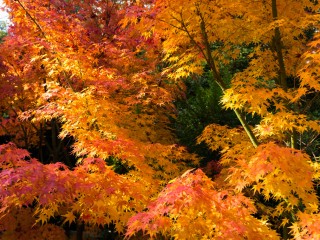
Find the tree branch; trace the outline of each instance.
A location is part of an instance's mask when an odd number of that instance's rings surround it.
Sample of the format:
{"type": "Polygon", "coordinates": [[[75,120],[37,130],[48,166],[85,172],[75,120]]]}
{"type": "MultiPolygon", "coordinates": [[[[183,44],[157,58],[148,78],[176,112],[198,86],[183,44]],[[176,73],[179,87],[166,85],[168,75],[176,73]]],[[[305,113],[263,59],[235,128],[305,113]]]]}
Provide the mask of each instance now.
{"type": "Polygon", "coordinates": [[[31,20],[37,27],[45,39],[46,37],[46,36],[45,32],[44,32],[39,24],[34,17],[32,17],[28,10],[26,8],[21,2],[20,0],[14,0],[20,5],[27,15],[31,20]]]}
{"type": "MultiPolygon", "coordinates": [[[[198,7],[197,9],[197,13],[201,20],[200,24],[201,32],[204,43],[206,50],[207,58],[207,62],[212,72],[216,82],[220,87],[223,92],[225,92],[227,88],[223,80],[221,75],[216,66],[215,61],[212,56],[211,51],[210,45],[207,33],[204,19],[198,7]]],[[[241,111],[237,109],[233,109],[236,115],[247,134],[253,146],[256,147],[260,144],[252,131],[245,118],[241,111]]]]}

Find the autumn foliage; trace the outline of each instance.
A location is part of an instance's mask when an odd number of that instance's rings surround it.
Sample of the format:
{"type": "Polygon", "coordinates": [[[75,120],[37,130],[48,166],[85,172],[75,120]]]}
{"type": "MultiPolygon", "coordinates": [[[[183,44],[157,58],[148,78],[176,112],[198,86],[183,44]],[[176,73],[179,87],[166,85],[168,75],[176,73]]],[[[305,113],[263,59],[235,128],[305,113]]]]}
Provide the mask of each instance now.
{"type": "Polygon", "coordinates": [[[10,137],[11,142],[0,145],[0,234],[6,239],[20,239],[24,236],[31,236],[35,239],[51,239],[54,231],[57,238],[66,239],[63,227],[76,223],[92,227],[112,226],[124,238],[144,237],[154,239],[320,239],[318,185],[320,174],[319,157],[307,151],[320,134],[319,117],[311,111],[318,99],[320,88],[319,74],[320,62],[319,1],[307,0],[296,1],[274,0],[191,1],[149,0],[141,1],[89,0],[11,1],[5,0],[11,23],[8,33],[0,47],[0,110],[0,135],[10,137]],[[173,103],[185,90],[183,79],[199,76],[205,72],[222,92],[221,103],[225,109],[232,110],[239,123],[235,128],[226,125],[210,124],[197,139],[198,143],[205,143],[210,150],[219,152],[219,175],[209,177],[199,167],[199,158],[180,144],[169,124],[179,112],[173,103]],[[248,65],[227,79],[221,70],[243,55],[243,48],[249,49],[248,65]],[[35,149],[39,149],[38,160],[29,152],[35,149]],[[49,150],[48,157],[42,150],[45,145],[49,150]],[[250,115],[256,121],[247,122],[250,115]],[[76,162],[68,159],[72,153],[76,162]]]}

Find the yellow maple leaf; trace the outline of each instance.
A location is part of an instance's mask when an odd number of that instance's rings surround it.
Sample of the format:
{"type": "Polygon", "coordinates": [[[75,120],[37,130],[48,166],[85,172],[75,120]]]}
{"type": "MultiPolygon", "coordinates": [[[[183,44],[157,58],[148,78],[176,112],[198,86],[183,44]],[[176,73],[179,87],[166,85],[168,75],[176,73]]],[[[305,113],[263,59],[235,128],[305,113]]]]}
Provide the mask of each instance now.
{"type": "Polygon", "coordinates": [[[69,225],[73,222],[75,222],[76,216],[72,213],[74,212],[68,212],[67,214],[63,215],[62,216],[66,218],[63,223],[64,225],[67,221],[69,224],[69,225]]]}
{"type": "Polygon", "coordinates": [[[254,191],[254,195],[256,192],[260,193],[262,188],[263,188],[262,184],[259,182],[253,186],[252,188],[254,191]]]}
{"type": "Polygon", "coordinates": [[[285,218],[283,218],[281,222],[280,227],[284,226],[282,227],[284,227],[289,223],[289,219],[285,218]]]}

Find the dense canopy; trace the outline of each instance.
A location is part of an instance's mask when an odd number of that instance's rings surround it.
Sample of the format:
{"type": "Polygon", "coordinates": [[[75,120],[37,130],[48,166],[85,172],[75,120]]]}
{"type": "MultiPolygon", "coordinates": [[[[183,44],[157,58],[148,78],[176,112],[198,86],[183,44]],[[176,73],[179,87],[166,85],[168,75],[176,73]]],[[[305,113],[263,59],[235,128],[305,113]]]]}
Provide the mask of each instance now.
{"type": "Polygon", "coordinates": [[[127,1],[107,0],[4,0],[11,22],[7,34],[0,44],[0,134],[3,138],[0,148],[0,236],[7,239],[66,239],[65,230],[78,226],[78,231],[102,232],[104,228],[115,230],[118,238],[179,239],[320,239],[318,186],[320,174],[320,114],[319,110],[320,72],[320,5],[315,0],[140,0],[127,1]],[[193,142],[204,143],[216,156],[205,168],[200,156],[182,143],[173,124],[185,110],[176,102],[187,101],[188,81],[207,80],[210,91],[219,94],[219,100],[208,106],[192,107],[190,111],[197,112],[200,107],[234,112],[229,117],[210,122],[193,142]]]}

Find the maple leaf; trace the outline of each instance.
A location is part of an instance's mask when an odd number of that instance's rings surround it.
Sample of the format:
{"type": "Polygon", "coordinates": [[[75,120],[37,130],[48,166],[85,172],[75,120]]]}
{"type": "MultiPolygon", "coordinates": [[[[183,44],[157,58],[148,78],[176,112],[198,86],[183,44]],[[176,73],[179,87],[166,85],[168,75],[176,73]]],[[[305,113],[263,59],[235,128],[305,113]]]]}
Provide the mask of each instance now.
{"type": "Polygon", "coordinates": [[[283,218],[281,222],[280,227],[283,226],[284,227],[289,223],[289,219],[285,218],[283,218]]]}
{"type": "Polygon", "coordinates": [[[75,222],[76,218],[76,217],[73,212],[71,212],[71,211],[61,216],[65,217],[65,219],[63,223],[64,224],[68,222],[69,224],[69,225],[74,222],[75,222]]]}
{"type": "Polygon", "coordinates": [[[44,224],[48,222],[48,217],[44,214],[40,214],[38,217],[37,222],[41,222],[39,223],[44,224]]]}

